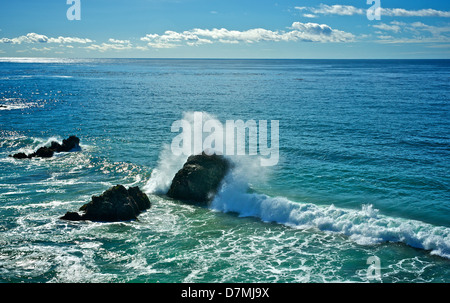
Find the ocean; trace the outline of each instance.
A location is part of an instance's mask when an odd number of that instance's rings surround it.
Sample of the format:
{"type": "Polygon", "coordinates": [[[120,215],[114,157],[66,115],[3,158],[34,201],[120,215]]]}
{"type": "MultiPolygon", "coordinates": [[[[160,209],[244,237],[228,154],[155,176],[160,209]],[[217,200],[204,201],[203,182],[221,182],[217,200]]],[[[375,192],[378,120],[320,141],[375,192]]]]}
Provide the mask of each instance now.
{"type": "Polygon", "coordinates": [[[161,282],[319,282],[450,282],[450,60],[296,60],[66,59],[0,58],[0,237],[0,282],[161,282]],[[191,206],[164,195],[174,175],[187,158],[171,153],[170,144],[175,135],[171,130],[173,121],[190,118],[195,111],[223,122],[230,120],[279,120],[279,160],[276,166],[261,167],[256,156],[235,156],[236,164],[209,207],[191,206]],[[152,206],[135,221],[113,223],[64,221],[59,218],[68,211],[73,211],[115,184],[140,187],[149,196],[152,206]],[[49,159],[14,159],[8,155],[19,152],[29,153],[53,141],[61,141],[72,134],[81,138],[81,151],[57,154],[49,159]],[[377,260],[376,271],[372,261],[377,260]]]}

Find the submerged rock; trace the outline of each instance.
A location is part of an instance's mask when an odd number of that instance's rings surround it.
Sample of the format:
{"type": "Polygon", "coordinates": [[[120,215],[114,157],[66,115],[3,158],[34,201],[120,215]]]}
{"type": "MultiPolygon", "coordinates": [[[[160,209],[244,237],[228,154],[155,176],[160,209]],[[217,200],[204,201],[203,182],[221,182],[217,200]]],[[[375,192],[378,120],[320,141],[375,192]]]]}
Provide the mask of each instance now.
{"type": "Polygon", "coordinates": [[[182,169],[179,170],[173,179],[167,195],[172,198],[203,205],[207,205],[214,197],[217,192],[219,186],[231,167],[231,163],[223,156],[214,154],[210,156],[204,153],[200,155],[193,155],[188,158],[182,169]]]}
{"type": "Polygon", "coordinates": [[[74,150],[79,150],[81,149],[79,145],[80,139],[75,136],[71,136],[67,139],[64,139],[62,145],[57,142],[53,141],[49,147],[42,147],[33,153],[29,154],[22,153],[18,153],[13,155],[8,156],[18,159],[30,159],[34,157],[49,158],[53,156],[55,152],[59,153],[60,152],[68,152],[74,150]]]}
{"type": "Polygon", "coordinates": [[[111,222],[135,220],[140,213],[151,207],[150,201],[146,194],[141,191],[138,187],[131,187],[127,190],[123,185],[117,185],[109,189],[99,196],[93,196],[91,201],[80,208],[80,210],[85,212],[81,215],[76,212],[67,212],[61,219],[73,221],[86,220],[104,222],[111,222]]]}

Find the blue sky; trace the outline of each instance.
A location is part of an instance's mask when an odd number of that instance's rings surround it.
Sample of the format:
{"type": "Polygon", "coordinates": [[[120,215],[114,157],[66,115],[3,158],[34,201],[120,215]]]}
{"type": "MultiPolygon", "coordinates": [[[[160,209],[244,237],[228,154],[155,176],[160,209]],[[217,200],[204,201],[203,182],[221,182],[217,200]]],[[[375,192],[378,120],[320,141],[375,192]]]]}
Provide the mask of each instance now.
{"type": "Polygon", "coordinates": [[[68,20],[66,13],[71,6],[64,0],[1,0],[0,5],[0,57],[30,57],[109,58],[131,57],[140,58],[443,58],[450,59],[450,1],[381,0],[380,20],[369,20],[366,15],[367,11],[373,4],[367,4],[365,0],[342,1],[312,0],[267,1],[227,0],[78,0],[81,4],[80,14],[81,20],[68,20]]]}

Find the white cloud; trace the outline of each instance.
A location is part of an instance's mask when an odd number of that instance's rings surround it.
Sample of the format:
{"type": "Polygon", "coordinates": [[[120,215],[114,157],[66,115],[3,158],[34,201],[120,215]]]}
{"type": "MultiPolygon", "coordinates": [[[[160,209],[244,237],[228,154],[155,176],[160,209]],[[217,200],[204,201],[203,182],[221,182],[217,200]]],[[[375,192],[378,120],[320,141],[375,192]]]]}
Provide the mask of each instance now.
{"type": "Polygon", "coordinates": [[[450,42],[450,40],[449,39],[445,39],[430,37],[418,37],[416,38],[398,38],[384,39],[376,41],[376,42],[380,43],[389,44],[401,44],[418,43],[422,44],[427,43],[446,43],[450,42]]]}
{"type": "Polygon", "coordinates": [[[401,30],[400,26],[396,24],[390,25],[383,23],[379,23],[381,24],[377,24],[371,25],[375,28],[377,28],[386,31],[391,31],[397,33],[401,30]]]}
{"type": "Polygon", "coordinates": [[[79,43],[81,44],[92,43],[93,41],[89,39],[84,38],[70,37],[63,37],[61,36],[57,38],[48,38],[48,43],[58,43],[62,44],[67,43],[71,44],[72,43],[79,43]]]}
{"type": "Polygon", "coordinates": [[[299,40],[303,41],[322,42],[350,42],[354,41],[355,36],[353,34],[331,28],[331,27],[325,24],[309,23],[294,22],[291,28],[295,30],[283,34],[283,36],[288,36],[291,40],[295,41],[299,40]]]}
{"type": "Polygon", "coordinates": [[[313,7],[312,12],[316,14],[331,14],[349,16],[353,15],[358,14],[360,15],[365,14],[365,10],[348,5],[334,5],[330,6],[330,5],[321,4],[320,3],[319,8],[314,8],[313,7]]]}
{"type": "Polygon", "coordinates": [[[112,38],[111,37],[108,41],[108,42],[116,44],[130,44],[130,40],[119,40],[112,38]]]}
{"type": "Polygon", "coordinates": [[[173,31],[166,31],[163,35],[153,34],[148,34],[140,39],[142,41],[148,42],[148,46],[155,48],[173,48],[179,46],[179,42],[184,42],[190,46],[195,46],[203,44],[210,44],[213,42],[207,39],[203,38],[196,34],[196,30],[192,31],[185,31],[180,33],[173,31]]]}
{"type": "Polygon", "coordinates": [[[281,40],[277,32],[261,28],[257,28],[244,31],[230,30],[224,28],[218,29],[215,28],[211,30],[207,29],[196,29],[187,32],[194,34],[196,36],[205,37],[209,39],[226,41],[227,40],[251,43],[263,41],[279,41],[281,40]]]}
{"type": "Polygon", "coordinates": [[[148,34],[140,40],[145,41],[151,48],[172,48],[186,44],[190,46],[205,44],[211,44],[216,42],[232,44],[243,43],[256,43],[264,41],[270,41],[274,42],[285,41],[285,42],[292,41],[329,42],[350,42],[354,40],[354,35],[346,32],[333,29],[327,25],[323,24],[294,22],[288,31],[274,31],[262,28],[249,29],[244,31],[230,30],[224,28],[202,29],[198,28],[183,32],[167,31],[162,35],[154,34],[148,34]]]}
{"type": "Polygon", "coordinates": [[[148,47],[146,46],[136,46],[136,49],[139,50],[144,51],[148,50],[148,47]]]}
{"type": "Polygon", "coordinates": [[[394,37],[387,35],[381,35],[377,37],[380,38],[378,39],[385,40],[394,39],[394,37]]]}
{"type": "Polygon", "coordinates": [[[381,15],[389,16],[408,17],[450,17],[450,11],[443,11],[431,9],[412,10],[408,10],[400,8],[382,8],[381,11],[381,15]]]}
{"type": "Polygon", "coordinates": [[[131,49],[132,47],[131,45],[117,44],[105,43],[101,43],[103,44],[92,44],[84,48],[91,50],[96,50],[102,52],[108,51],[111,50],[118,50],[118,51],[131,49]]]}
{"type": "Polygon", "coordinates": [[[415,29],[419,31],[425,31],[430,33],[434,36],[438,36],[444,33],[450,33],[450,26],[443,26],[441,27],[428,25],[421,22],[415,22],[410,25],[415,29]]]}
{"type": "Polygon", "coordinates": [[[306,10],[311,12],[315,14],[322,14],[329,15],[327,14],[339,15],[352,16],[350,15],[361,14],[359,15],[365,14],[365,10],[363,9],[357,8],[353,6],[345,5],[332,5],[320,4],[319,7],[313,8],[315,7],[295,7],[295,9],[303,11],[306,10]]]}
{"type": "Polygon", "coordinates": [[[171,43],[157,42],[148,42],[150,43],[146,44],[152,48],[159,49],[166,49],[175,48],[179,46],[179,45],[171,43]]]}
{"type": "Polygon", "coordinates": [[[381,34],[378,36],[381,40],[377,42],[388,43],[446,43],[450,42],[450,26],[448,25],[439,27],[435,26],[428,25],[421,22],[405,23],[396,21],[392,21],[390,24],[386,24],[382,23],[377,25],[373,25],[374,28],[377,28],[383,31],[390,31],[397,34],[400,30],[403,33],[403,37],[394,37],[381,34]]]}
{"type": "Polygon", "coordinates": [[[311,14],[303,14],[303,17],[308,18],[317,18],[317,15],[311,14]]]}
{"type": "Polygon", "coordinates": [[[67,43],[80,43],[84,44],[93,42],[92,40],[83,38],[71,37],[62,37],[62,36],[55,38],[50,38],[46,36],[35,33],[29,33],[25,35],[14,38],[1,38],[0,43],[10,43],[14,44],[29,43],[60,43],[58,44],[67,43]]]}
{"type": "Polygon", "coordinates": [[[34,47],[30,49],[34,51],[39,51],[46,52],[51,50],[53,49],[48,47],[38,48],[34,47]]]}
{"type": "Polygon", "coordinates": [[[40,35],[35,33],[27,33],[29,34],[10,39],[8,38],[4,38],[0,39],[0,42],[5,43],[19,44],[24,43],[47,43],[48,41],[48,37],[44,35],[40,35]]]}
{"type": "MultiPolygon", "coordinates": [[[[359,8],[349,5],[331,5],[321,4],[317,7],[295,7],[295,9],[302,11],[309,11],[314,14],[335,15],[347,16],[358,15],[366,15],[366,8],[359,8]]],[[[381,8],[381,16],[402,17],[450,17],[450,11],[443,11],[432,9],[411,10],[407,10],[402,8],[381,8]]]]}

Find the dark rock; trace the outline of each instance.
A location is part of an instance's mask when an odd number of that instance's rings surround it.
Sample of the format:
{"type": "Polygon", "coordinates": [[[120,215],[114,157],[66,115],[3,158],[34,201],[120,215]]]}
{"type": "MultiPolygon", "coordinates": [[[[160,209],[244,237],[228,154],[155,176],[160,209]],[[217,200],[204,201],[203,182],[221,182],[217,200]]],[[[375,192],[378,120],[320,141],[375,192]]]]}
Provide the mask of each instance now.
{"type": "Polygon", "coordinates": [[[61,219],[65,220],[74,221],[78,221],[82,220],[82,216],[79,213],[75,212],[67,212],[61,219]]]}
{"type": "Polygon", "coordinates": [[[127,190],[123,185],[117,185],[107,190],[101,196],[93,196],[91,201],[80,208],[80,211],[84,211],[85,213],[81,215],[77,213],[67,212],[61,219],[76,221],[85,220],[105,222],[111,222],[135,220],[140,213],[152,206],[146,194],[141,191],[138,187],[132,187],[127,190]]]}
{"type": "Polygon", "coordinates": [[[231,166],[230,162],[224,157],[220,155],[208,155],[203,153],[200,155],[193,155],[188,158],[182,169],[179,170],[173,179],[169,190],[167,196],[176,199],[183,200],[197,204],[206,205],[211,201],[216,193],[221,182],[228,172],[231,166]]]}
{"type": "Polygon", "coordinates": [[[27,155],[24,153],[20,153],[9,156],[19,159],[32,158],[34,157],[49,158],[53,156],[55,152],[59,153],[60,152],[67,152],[81,149],[79,145],[80,139],[75,136],[71,136],[67,139],[64,139],[62,145],[57,142],[53,141],[49,147],[41,147],[35,152],[31,154],[27,155]]]}
{"type": "Polygon", "coordinates": [[[50,148],[49,146],[50,149],[58,152],[60,151],[62,146],[58,142],[52,141],[51,144],[50,148]]]}
{"type": "Polygon", "coordinates": [[[54,152],[54,151],[47,147],[41,147],[34,153],[29,156],[34,157],[47,158],[51,158],[53,156],[54,152]]]}
{"type": "Polygon", "coordinates": [[[16,153],[18,154],[10,155],[9,156],[14,158],[17,159],[22,159],[29,158],[29,156],[24,153],[16,153]]]}
{"type": "Polygon", "coordinates": [[[70,136],[68,139],[64,139],[62,144],[59,149],[55,150],[58,152],[68,152],[75,149],[79,149],[80,148],[79,143],[80,143],[80,139],[78,137],[74,136],[70,136]]]}
{"type": "Polygon", "coordinates": [[[134,200],[135,204],[132,204],[135,211],[135,213],[139,214],[141,212],[151,207],[151,204],[146,194],[141,191],[138,187],[129,187],[128,192],[129,196],[134,200]]]}

